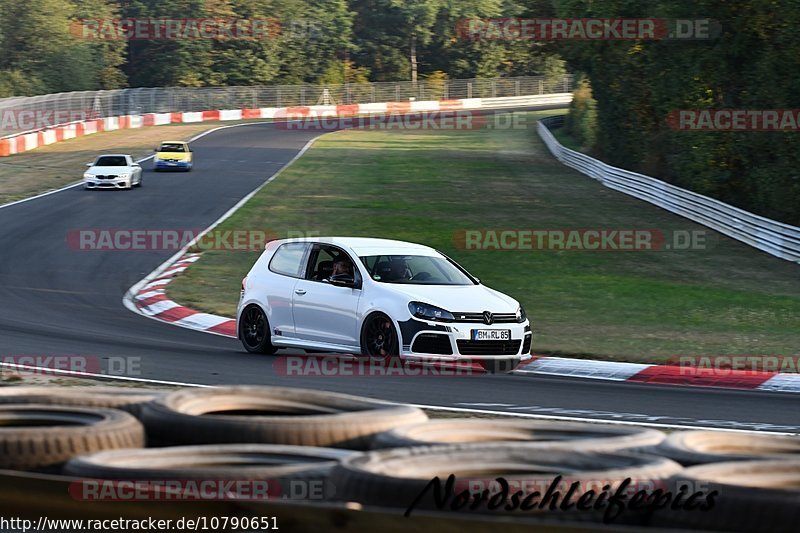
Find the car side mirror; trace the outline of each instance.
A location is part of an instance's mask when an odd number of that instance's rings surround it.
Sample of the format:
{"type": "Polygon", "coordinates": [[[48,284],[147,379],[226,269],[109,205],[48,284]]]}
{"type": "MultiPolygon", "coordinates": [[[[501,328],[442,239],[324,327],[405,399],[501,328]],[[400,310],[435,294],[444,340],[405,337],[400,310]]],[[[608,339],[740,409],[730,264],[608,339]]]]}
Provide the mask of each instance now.
{"type": "Polygon", "coordinates": [[[159,150],[158,148],[155,148],[154,147],[153,152],[157,153],[159,150]]]}
{"type": "Polygon", "coordinates": [[[356,288],[356,281],[353,275],[349,274],[338,274],[329,277],[329,281],[332,285],[342,287],[356,288]]]}
{"type": "Polygon", "coordinates": [[[92,167],[93,165],[93,163],[86,163],[85,166],[88,167],[92,167]]]}

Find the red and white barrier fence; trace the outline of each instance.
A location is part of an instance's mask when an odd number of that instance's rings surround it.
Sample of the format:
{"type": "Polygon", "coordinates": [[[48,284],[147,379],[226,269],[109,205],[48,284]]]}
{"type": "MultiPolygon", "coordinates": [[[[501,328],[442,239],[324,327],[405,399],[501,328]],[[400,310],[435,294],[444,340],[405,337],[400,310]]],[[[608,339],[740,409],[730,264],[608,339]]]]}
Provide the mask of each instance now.
{"type": "Polygon", "coordinates": [[[503,100],[513,100],[513,105],[568,105],[572,99],[571,92],[524,97],[483,99],[478,98],[435,101],[416,101],[358,104],[283,107],[279,108],[261,108],[226,110],[213,110],[193,112],[151,113],[140,115],[128,115],[84,120],[28,132],[18,133],[0,138],[0,158],[28,151],[65,140],[105,131],[172,124],[185,124],[209,121],[233,121],[255,119],[287,119],[314,116],[351,116],[375,114],[401,114],[406,113],[485,109],[508,106],[503,100]]]}

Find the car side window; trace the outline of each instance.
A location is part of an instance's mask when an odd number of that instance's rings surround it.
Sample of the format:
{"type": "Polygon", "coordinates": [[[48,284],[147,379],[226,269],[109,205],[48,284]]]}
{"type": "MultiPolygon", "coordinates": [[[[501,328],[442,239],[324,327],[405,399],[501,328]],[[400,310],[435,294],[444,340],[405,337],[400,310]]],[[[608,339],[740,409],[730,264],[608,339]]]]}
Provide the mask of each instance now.
{"type": "Polygon", "coordinates": [[[357,278],[358,276],[351,257],[341,249],[334,246],[324,245],[316,245],[312,251],[310,264],[306,274],[306,278],[313,281],[325,281],[329,280],[334,276],[348,275],[357,278]]]}
{"type": "Polygon", "coordinates": [[[270,271],[275,273],[292,277],[301,277],[301,271],[307,245],[306,243],[287,243],[282,245],[275,253],[270,261],[269,266],[270,271]]]}

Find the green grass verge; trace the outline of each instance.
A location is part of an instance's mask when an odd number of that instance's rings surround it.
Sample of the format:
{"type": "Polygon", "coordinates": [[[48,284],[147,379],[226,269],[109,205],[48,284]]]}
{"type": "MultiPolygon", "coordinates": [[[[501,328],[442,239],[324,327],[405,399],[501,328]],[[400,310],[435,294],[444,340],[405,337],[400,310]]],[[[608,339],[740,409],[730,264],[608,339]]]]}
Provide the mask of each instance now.
{"type": "MultiPolygon", "coordinates": [[[[465,251],[455,245],[453,235],[464,229],[658,229],[664,232],[703,230],[701,226],[609,189],[554,160],[532,128],[515,130],[441,131],[347,131],[325,136],[303,157],[255,197],[219,229],[269,229],[283,236],[292,230],[323,234],[384,237],[419,242],[438,248],[460,262],[487,285],[515,296],[526,308],[535,328],[534,353],[658,363],[675,355],[794,354],[800,345],[800,268],[713,233],[705,250],[683,251],[465,251]]],[[[256,253],[212,251],[168,287],[170,296],[185,305],[228,316],[234,315],[240,282],[257,257],[256,253]]],[[[559,112],[533,113],[536,118],[559,112]]]]}

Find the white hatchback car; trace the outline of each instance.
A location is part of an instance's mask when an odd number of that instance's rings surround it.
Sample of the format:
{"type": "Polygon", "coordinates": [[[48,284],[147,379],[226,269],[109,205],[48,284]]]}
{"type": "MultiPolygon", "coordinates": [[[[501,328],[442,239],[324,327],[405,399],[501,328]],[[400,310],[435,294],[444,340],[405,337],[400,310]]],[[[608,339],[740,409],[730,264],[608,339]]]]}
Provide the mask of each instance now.
{"type": "Polygon", "coordinates": [[[130,155],[120,154],[105,154],[97,157],[93,163],[86,164],[88,168],[83,175],[84,187],[88,189],[130,189],[134,186],[141,186],[143,170],[139,164],[135,162],[130,155]]]}
{"type": "Polygon", "coordinates": [[[524,310],[515,299],[487,287],[452,260],[430,247],[400,241],[366,238],[327,237],[314,239],[272,241],[244,279],[237,314],[237,333],[244,347],[248,352],[273,353],[280,348],[299,348],[309,351],[356,353],[371,356],[399,356],[412,359],[477,360],[486,366],[500,364],[505,367],[530,359],[532,331],[524,310]]]}

